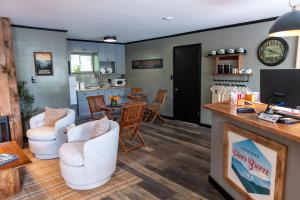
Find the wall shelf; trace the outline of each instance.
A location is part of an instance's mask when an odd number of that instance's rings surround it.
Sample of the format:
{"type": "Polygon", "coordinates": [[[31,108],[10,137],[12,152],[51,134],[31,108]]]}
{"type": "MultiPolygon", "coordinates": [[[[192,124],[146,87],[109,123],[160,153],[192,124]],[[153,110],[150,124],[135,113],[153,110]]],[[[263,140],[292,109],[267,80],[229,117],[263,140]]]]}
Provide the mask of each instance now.
{"type": "Polygon", "coordinates": [[[236,82],[249,82],[249,77],[253,74],[225,74],[213,73],[212,76],[213,76],[213,80],[215,81],[219,81],[236,82]]]}
{"type": "Polygon", "coordinates": [[[222,74],[218,73],[218,65],[222,63],[224,61],[235,61],[236,63],[236,65],[232,68],[237,68],[238,72],[244,67],[244,56],[247,54],[223,54],[225,55],[207,56],[207,57],[215,59],[215,72],[212,74],[214,82],[215,81],[219,81],[238,82],[249,82],[249,76],[253,75],[251,74],[222,74]]]}
{"type": "Polygon", "coordinates": [[[218,66],[222,61],[226,61],[230,60],[232,61],[236,61],[236,66],[234,67],[238,69],[238,72],[243,66],[244,58],[245,54],[223,54],[225,55],[207,56],[210,58],[214,58],[215,60],[215,73],[218,73],[218,66]]]}

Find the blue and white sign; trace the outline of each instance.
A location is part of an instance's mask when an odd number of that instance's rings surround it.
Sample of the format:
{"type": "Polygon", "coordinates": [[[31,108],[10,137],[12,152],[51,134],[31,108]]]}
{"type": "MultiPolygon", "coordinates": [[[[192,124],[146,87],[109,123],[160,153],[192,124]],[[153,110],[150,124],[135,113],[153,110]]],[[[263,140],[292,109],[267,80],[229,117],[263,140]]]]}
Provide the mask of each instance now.
{"type": "Polygon", "coordinates": [[[233,132],[234,131],[228,131],[228,165],[227,170],[228,178],[236,185],[249,195],[251,198],[259,200],[273,200],[274,198],[275,179],[277,158],[277,152],[240,135],[233,132]]]}

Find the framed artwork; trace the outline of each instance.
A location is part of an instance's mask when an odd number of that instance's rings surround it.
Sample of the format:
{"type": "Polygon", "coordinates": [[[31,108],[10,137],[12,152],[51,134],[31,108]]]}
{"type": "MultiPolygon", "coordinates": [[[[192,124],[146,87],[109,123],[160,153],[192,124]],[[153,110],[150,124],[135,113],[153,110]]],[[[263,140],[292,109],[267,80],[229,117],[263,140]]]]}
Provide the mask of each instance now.
{"type": "Polygon", "coordinates": [[[159,68],[163,68],[163,59],[150,59],[146,60],[133,60],[132,63],[132,69],[150,69],[159,68]]]}
{"type": "Polygon", "coordinates": [[[241,194],[245,199],[256,200],[280,200],[284,199],[284,192],[287,154],[287,147],[284,145],[232,125],[226,123],[224,127],[224,169],[223,173],[225,181],[233,188],[241,194]]]}
{"type": "Polygon", "coordinates": [[[34,59],[35,71],[36,76],[48,76],[53,75],[53,66],[52,53],[50,52],[34,52],[33,55],[34,55],[34,59]]]}

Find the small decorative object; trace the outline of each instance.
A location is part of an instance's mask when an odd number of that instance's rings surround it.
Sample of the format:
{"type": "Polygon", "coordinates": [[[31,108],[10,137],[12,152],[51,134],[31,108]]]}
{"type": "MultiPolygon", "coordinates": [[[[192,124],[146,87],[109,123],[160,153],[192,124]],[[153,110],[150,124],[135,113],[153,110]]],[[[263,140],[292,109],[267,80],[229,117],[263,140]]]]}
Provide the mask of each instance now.
{"type": "Polygon", "coordinates": [[[112,96],[109,97],[109,98],[111,102],[111,106],[113,107],[117,107],[117,103],[120,99],[120,96],[114,95],[112,96]]]}
{"type": "Polygon", "coordinates": [[[50,52],[33,52],[34,56],[35,72],[36,76],[46,76],[53,75],[53,66],[52,53],[50,52]]]}
{"type": "Polygon", "coordinates": [[[264,65],[271,66],[275,66],[281,63],[286,59],[288,52],[289,47],[287,42],[282,38],[276,38],[272,37],[264,40],[260,45],[257,52],[257,55],[259,59],[264,65]]]}
{"type": "Polygon", "coordinates": [[[223,49],[219,49],[217,52],[218,55],[224,55],[225,54],[225,50],[223,49]]]}
{"type": "Polygon", "coordinates": [[[242,48],[239,48],[235,49],[235,52],[239,54],[246,54],[247,53],[246,49],[242,48]]]}
{"type": "Polygon", "coordinates": [[[246,72],[244,73],[248,74],[252,74],[253,70],[252,72],[252,69],[246,69],[246,72]]]}
{"type": "Polygon", "coordinates": [[[242,195],[243,199],[256,200],[282,200],[284,197],[285,173],[287,154],[287,147],[284,145],[272,140],[263,137],[240,128],[227,123],[226,123],[224,127],[224,168],[223,173],[225,181],[234,189],[242,195]]]}
{"type": "Polygon", "coordinates": [[[159,68],[163,68],[163,59],[151,59],[147,60],[133,60],[132,63],[132,69],[148,69],[159,68]]]}
{"type": "Polygon", "coordinates": [[[107,71],[108,75],[109,74],[113,73],[113,69],[110,67],[108,67],[106,71],[107,71]]]}
{"type": "Polygon", "coordinates": [[[214,56],[218,53],[217,52],[213,50],[208,52],[208,56],[214,56]]]}
{"type": "Polygon", "coordinates": [[[235,52],[235,50],[231,48],[227,49],[226,48],[226,53],[229,54],[234,54],[235,52]]]}
{"type": "Polygon", "coordinates": [[[100,74],[105,74],[106,73],[106,69],[102,67],[100,69],[100,74]]]}

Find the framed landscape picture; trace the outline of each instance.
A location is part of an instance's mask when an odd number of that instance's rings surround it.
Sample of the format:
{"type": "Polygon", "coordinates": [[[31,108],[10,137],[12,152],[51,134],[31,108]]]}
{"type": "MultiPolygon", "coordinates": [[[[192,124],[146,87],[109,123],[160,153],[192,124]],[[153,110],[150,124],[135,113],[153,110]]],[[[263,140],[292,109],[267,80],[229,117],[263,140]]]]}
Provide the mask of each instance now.
{"type": "Polygon", "coordinates": [[[52,53],[50,52],[34,52],[34,58],[35,72],[36,76],[48,76],[53,75],[53,66],[52,53]]]}
{"type": "Polygon", "coordinates": [[[284,190],[287,154],[287,147],[279,143],[250,132],[235,126],[226,123],[224,127],[224,178],[226,182],[242,195],[245,199],[266,200],[280,200],[284,199],[284,190]]]}

